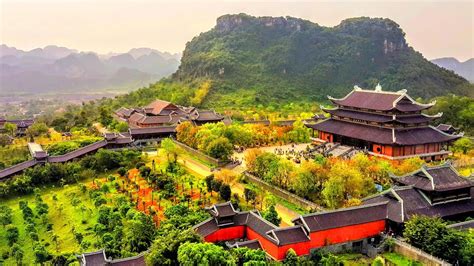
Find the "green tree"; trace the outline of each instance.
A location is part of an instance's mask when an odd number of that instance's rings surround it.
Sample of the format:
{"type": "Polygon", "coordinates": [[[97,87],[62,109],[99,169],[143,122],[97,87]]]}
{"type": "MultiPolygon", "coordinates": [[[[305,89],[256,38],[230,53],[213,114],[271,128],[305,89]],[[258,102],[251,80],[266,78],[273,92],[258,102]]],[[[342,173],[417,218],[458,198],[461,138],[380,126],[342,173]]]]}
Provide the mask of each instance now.
{"type": "Polygon", "coordinates": [[[233,152],[233,146],[228,139],[223,137],[220,137],[210,142],[206,149],[206,153],[210,156],[214,158],[223,159],[228,159],[229,157],[233,152]]]}
{"type": "Polygon", "coordinates": [[[7,136],[9,135],[4,134],[0,134],[0,147],[3,147],[11,143],[11,137],[7,136]]]}
{"type": "Polygon", "coordinates": [[[263,217],[263,218],[277,226],[279,226],[281,222],[281,217],[279,217],[278,213],[275,208],[275,205],[273,204],[271,205],[270,205],[268,209],[264,212],[263,217]]]}
{"type": "Polygon", "coordinates": [[[190,243],[188,242],[181,245],[178,250],[178,262],[182,265],[236,265],[235,260],[229,252],[225,250],[220,246],[210,243],[190,243]]]}
{"type": "Polygon", "coordinates": [[[250,202],[248,201],[253,201],[255,200],[257,195],[255,191],[251,189],[247,188],[245,188],[244,191],[244,196],[247,204],[250,202]]]}
{"type": "Polygon", "coordinates": [[[33,250],[34,251],[35,259],[36,262],[42,265],[44,265],[44,263],[51,259],[51,256],[42,243],[36,243],[33,250]]]}
{"type": "Polygon", "coordinates": [[[453,143],[452,150],[455,152],[462,152],[463,154],[467,154],[469,151],[473,149],[474,145],[472,141],[468,138],[460,138],[453,143]]]}
{"type": "Polygon", "coordinates": [[[11,224],[10,224],[6,226],[6,237],[10,246],[17,242],[19,237],[19,231],[17,227],[11,224]]]}
{"type": "Polygon", "coordinates": [[[14,136],[17,130],[17,125],[13,123],[6,122],[5,124],[4,122],[4,130],[10,134],[12,136],[14,136]]]}
{"type": "Polygon", "coordinates": [[[149,247],[153,240],[155,236],[156,230],[155,225],[151,217],[145,214],[138,212],[132,220],[128,221],[124,224],[124,240],[126,244],[127,249],[132,252],[140,252],[145,251],[149,247]]]}
{"type": "Polygon", "coordinates": [[[49,128],[48,127],[45,123],[41,122],[35,122],[26,130],[26,134],[31,138],[35,137],[48,133],[49,128]]]}
{"type": "Polygon", "coordinates": [[[337,256],[333,254],[329,253],[327,254],[326,254],[321,258],[320,265],[325,266],[342,266],[343,264],[342,260],[337,256]]]}
{"type": "Polygon", "coordinates": [[[175,163],[177,159],[178,153],[175,143],[170,139],[168,138],[161,140],[161,149],[162,147],[165,152],[168,160],[168,162],[175,163]]]}
{"type": "Polygon", "coordinates": [[[15,260],[17,264],[18,265],[22,265],[24,255],[24,251],[21,248],[16,242],[12,247],[12,255],[15,260]]]}
{"type": "Polygon", "coordinates": [[[460,233],[447,227],[446,223],[436,216],[435,218],[415,215],[409,221],[405,223],[405,227],[403,235],[409,243],[433,255],[447,260],[452,263],[455,263],[458,259],[462,257],[461,250],[467,245],[466,238],[460,233]]]}
{"type": "Polygon", "coordinates": [[[169,224],[162,225],[159,227],[163,230],[166,230],[166,232],[158,235],[151,246],[150,251],[145,258],[147,265],[178,265],[178,250],[181,245],[185,243],[197,243],[202,241],[201,237],[192,230],[188,229],[184,230],[172,228],[169,224]]]}
{"type": "Polygon", "coordinates": [[[12,223],[12,209],[9,207],[5,205],[1,205],[0,208],[0,224],[4,227],[7,225],[12,223]]]}
{"type": "Polygon", "coordinates": [[[222,200],[229,201],[231,197],[231,193],[232,194],[230,186],[227,184],[222,184],[219,189],[219,193],[222,200]]]}
{"type": "Polygon", "coordinates": [[[285,257],[283,261],[283,265],[295,266],[299,264],[298,256],[297,255],[295,251],[294,251],[291,247],[286,253],[285,257]]]}
{"type": "Polygon", "coordinates": [[[336,208],[342,205],[344,198],[344,183],[341,177],[333,177],[324,183],[324,188],[322,192],[325,204],[330,208],[336,208]]]}
{"type": "Polygon", "coordinates": [[[232,255],[236,260],[237,261],[237,265],[267,265],[267,260],[265,251],[264,251],[260,249],[250,249],[245,247],[241,248],[234,248],[230,250],[232,255]]]}
{"type": "Polygon", "coordinates": [[[465,232],[466,243],[462,249],[460,251],[460,264],[463,265],[473,265],[474,263],[474,230],[471,229],[465,232]]]}

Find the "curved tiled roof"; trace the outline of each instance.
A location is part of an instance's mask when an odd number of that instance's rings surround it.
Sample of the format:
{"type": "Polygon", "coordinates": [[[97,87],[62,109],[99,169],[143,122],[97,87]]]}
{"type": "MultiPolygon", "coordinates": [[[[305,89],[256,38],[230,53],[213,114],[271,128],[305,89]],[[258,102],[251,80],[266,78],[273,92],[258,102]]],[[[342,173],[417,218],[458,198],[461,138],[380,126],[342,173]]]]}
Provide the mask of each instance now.
{"type": "Polygon", "coordinates": [[[337,99],[330,97],[328,98],[337,105],[355,108],[385,111],[393,110],[395,109],[404,112],[420,111],[431,107],[434,104],[422,104],[415,101],[407,95],[405,90],[396,92],[377,90],[365,90],[355,87],[352,91],[343,98],[337,99]]]}
{"type": "Polygon", "coordinates": [[[274,229],[267,233],[267,234],[271,234],[276,238],[278,245],[285,245],[304,242],[310,241],[310,239],[304,229],[302,225],[296,225],[296,226],[280,228],[274,229]]]}
{"type": "Polygon", "coordinates": [[[462,177],[456,171],[449,162],[442,165],[430,167],[425,165],[418,170],[403,176],[398,176],[392,175],[392,177],[395,181],[404,185],[412,186],[425,191],[445,191],[449,190],[462,188],[473,187],[474,185],[472,181],[462,177]]]}
{"type": "Polygon", "coordinates": [[[310,232],[320,231],[335,228],[377,221],[386,219],[387,215],[387,210],[386,201],[372,204],[331,211],[325,211],[301,216],[293,220],[294,223],[306,226],[310,232]]]}
{"type": "Polygon", "coordinates": [[[382,144],[414,145],[431,143],[448,142],[461,137],[457,135],[450,135],[442,132],[431,127],[427,127],[404,129],[395,129],[383,128],[375,126],[353,123],[332,119],[328,119],[316,124],[307,126],[313,129],[325,132],[367,141],[382,144]]]}
{"type": "Polygon", "coordinates": [[[322,109],[326,112],[334,116],[345,117],[353,119],[362,120],[371,122],[384,123],[395,121],[399,123],[407,124],[418,123],[426,123],[440,117],[440,114],[434,116],[430,116],[422,114],[404,115],[388,115],[373,113],[369,113],[357,111],[341,109],[337,108],[338,109],[322,109]]]}
{"type": "Polygon", "coordinates": [[[150,114],[158,115],[163,114],[163,112],[165,109],[176,110],[179,108],[175,105],[169,102],[161,100],[156,100],[151,103],[147,105],[144,109],[145,109],[147,113],[152,113],[150,114]]]}

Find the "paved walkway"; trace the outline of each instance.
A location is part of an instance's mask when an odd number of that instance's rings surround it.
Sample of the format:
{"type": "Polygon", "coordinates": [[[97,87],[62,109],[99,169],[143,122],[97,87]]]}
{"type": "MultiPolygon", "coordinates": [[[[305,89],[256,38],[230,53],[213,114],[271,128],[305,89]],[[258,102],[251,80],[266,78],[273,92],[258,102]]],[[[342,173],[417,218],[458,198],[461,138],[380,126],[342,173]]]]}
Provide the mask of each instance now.
{"type": "MultiPolygon", "coordinates": [[[[284,151],[288,151],[293,150],[296,152],[303,151],[311,144],[309,143],[303,143],[301,144],[295,144],[293,148],[291,144],[283,145],[278,145],[272,146],[258,147],[257,149],[267,152],[274,153],[275,149],[278,148],[283,150],[284,151]]],[[[242,161],[242,166],[245,167],[245,162],[244,158],[245,154],[245,151],[240,153],[238,152],[234,152],[233,157],[238,159],[242,161]]]]}

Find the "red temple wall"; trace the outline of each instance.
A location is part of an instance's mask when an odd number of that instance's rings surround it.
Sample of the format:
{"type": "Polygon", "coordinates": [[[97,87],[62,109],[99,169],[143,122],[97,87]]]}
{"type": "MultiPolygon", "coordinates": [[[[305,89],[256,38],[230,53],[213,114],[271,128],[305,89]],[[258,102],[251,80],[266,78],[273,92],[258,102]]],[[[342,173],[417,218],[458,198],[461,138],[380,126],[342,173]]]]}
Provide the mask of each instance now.
{"type": "Polygon", "coordinates": [[[333,142],[333,136],[332,134],[320,131],[319,132],[319,138],[326,141],[331,142],[333,142]]]}
{"type": "Polygon", "coordinates": [[[265,252],[273,258],[277,260],[284,260],[286,253],[290,248],[294,250],[298,256],[309,254],[310,250],[314,248],[319,248],[328,245],[348,242],[362,239],[374,236],[384,231],[386,225],[385,220],[376,221],[367,223],[336,228],[310,233],[310,241],[291,244],[282,246],[278,246],[274,243],[250,228],[244,225],[222,228],[215,232],[205,237],[205,241],[210,242],[218,242],[244,238],[251,240],[257,239],[265,252]]]}
{"type": "Polygon", "coordinates": [[[240,225],[241,226],[236,226],[224,228],[222,228],[211,234],[205,237],[205,241],[210,242],[216,242],[225,241],[229,240],[242,238],[244,237],[245,229],[246,226],[240,225]]]}
{"type": "Polygon", "coordinates": [[[287,251],[291,248],[295,251],[298,256],[308,255],[310,251],[311,247],[310,244],[312,243],[309,241],[305,242],[303,242],[286,245],[278,247],[278,260],[283,260],[286,256],[287,251]]]}
{"type": "Polygon", "coordinates": [[[246,235],[248,240],[258,239],[262,247],[270,256],[276,260],[282,260],[286,257],[286,253],[291,247],[295,251],[298,256],[306,255],[309,254],[310,246],[310,241],[291,244],[288,245],[278,246],[269,240],[259,234],[250,228],[248,226],[246,229],[246,235]]]}
{"type": "Polygon", "coordinates": [[[259,234],[250,228],[246,226],[246,235],[248,240],[258,239],[262,247],[266,252],[268,254],[272,257],[277,260],[279,259],[279,253],[278,246],[259,234]]]}
{"type": "Polygon", "coordinates": [[[348,226],[337,228],[314,232],[310,234],[311,242],[311,248],[318,248],[323,246],[328,245],[347,242],[366,238],[377,235],[385,230],[385,220],[376,221],[362,224],[348,226]]]}
{"type": "Polygon", "coordinates": [[[441,143],[432,143],[430,144],[419,145],[413,146],[399,146],[393,147],[393,155],[391,156],[402,156],[418,154],[427,153],[439,152],[441,149],[441,143]]]}

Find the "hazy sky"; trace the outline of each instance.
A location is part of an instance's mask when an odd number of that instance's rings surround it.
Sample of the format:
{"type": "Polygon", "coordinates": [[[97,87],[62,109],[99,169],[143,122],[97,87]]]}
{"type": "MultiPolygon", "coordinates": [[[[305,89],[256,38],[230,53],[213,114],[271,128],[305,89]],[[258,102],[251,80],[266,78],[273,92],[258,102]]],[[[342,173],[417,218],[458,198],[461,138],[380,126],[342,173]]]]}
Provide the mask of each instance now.
{"type": "Polygon", "coordinates": [[[292,16],[307,19],[324,26],[334,26],[346,18],[359,16],[386,17],[395,20],[406,33],[408,43],[429,59],[448,56],[453,56],[463,61],[474,56],[474,0],[462,1],[313,1],[202,1],[102,0],[88,1],[68,0],[0,0],[1,15],[0,20],[1,35],[0,42],[21,49],[30,49],[53,44],[85,51],[95,51],[101,53],[126,51],[134,47],[150,47],[164,51],[181,52],[187,42],[200,33],[214,27],[216,18],[227,13],[246,13],[258,16],[292,16]]]}

